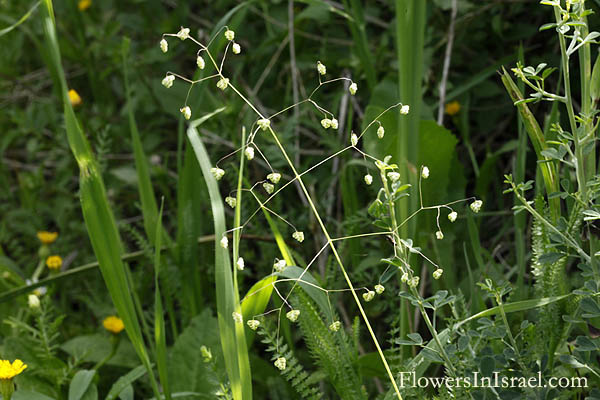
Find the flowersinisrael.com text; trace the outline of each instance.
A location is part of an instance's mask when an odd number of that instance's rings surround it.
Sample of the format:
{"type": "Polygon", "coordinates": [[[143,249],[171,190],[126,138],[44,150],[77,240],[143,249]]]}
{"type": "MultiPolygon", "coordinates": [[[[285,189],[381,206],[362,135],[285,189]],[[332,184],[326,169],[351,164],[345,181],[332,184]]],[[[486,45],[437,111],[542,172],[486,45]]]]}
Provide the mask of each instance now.
{"type": "Polygon", "coordinates": [[[586,377],[551,377],[545,380],[542,376],[540,371],[536,376],[526,377],[514,377],[502,376],[497,372],[493,372],[491,376],[483,376],[476,371],[471,376],[453,377],[417,377],[415,372],[400,372],[400,387],[415,387],[424,388],[428,387],[437,388],[444,386],[448,388],[535,388],[567,388],[571,387],[588,388],[588,382],[586,377]]]}

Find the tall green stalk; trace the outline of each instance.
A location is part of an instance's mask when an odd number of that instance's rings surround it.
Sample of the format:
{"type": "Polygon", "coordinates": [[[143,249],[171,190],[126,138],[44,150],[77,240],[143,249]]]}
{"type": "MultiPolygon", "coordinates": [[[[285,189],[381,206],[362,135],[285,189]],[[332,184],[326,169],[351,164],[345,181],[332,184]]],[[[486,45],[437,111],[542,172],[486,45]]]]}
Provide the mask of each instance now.
{"type": "MultiPolygon", "coordinates": [[[[410,114],[398,118],[398,139],[394,157],[397,161],[402,179],[414,186],[417,182],[417,161],[420,117],[422,97],[423,53],[427,0],[396,0],[395,4],[396,18],[396,46],[398,66],[399,97],[401,102],[410,106],[410,114]]],[[[408,320],[411,308],[406,299],[401,299],[399,309],[409,311],[401,314],[400,336],[405,337],[410,331],[408,320]]],[[[398,207],[399,216],[403,218],[408,217],[411,210],[417,209],[418,199],[412,196],[408,201],[399,202],[398,207]]],[[[400,227],[400,236],[405,238],[414,237],[417,217],[400,227]]]]}
{"type": "Polygon", "coordinates": [[[236,322],[233,317],[233,313],[242,314],[239,296],[237,291],[228,250],[219,243],[226,234],[226,224],[223,203],[217,183],[210,170],[212,166],[209,155],[198,134],[197,125],[218,112],[223,111],[220,109],[191,124],[187,131],[187,135],[201,168],[209,192],[214,223],[215,233],[215,281],[217,296],[217,306],[219,329],[226,368],[231,386],[234,400],[252,400],[252,385],[249,358],[243,323],[236,322]]]}

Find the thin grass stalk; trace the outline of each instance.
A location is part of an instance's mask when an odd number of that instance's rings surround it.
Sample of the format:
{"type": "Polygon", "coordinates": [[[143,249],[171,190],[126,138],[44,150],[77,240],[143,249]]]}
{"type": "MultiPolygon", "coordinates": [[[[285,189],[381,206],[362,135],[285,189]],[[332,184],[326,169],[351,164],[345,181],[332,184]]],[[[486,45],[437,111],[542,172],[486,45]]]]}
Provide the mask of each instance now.
{"type": "Polygon", "coordinates": [[[166,400],[171,400],[171,394],[168,380],[167,365],[167,350],[166,339],[165,322],[163,312],[162,300],[159,281],[161,261],[161,241],[163,233],[162,230],[162,218],[164,203],[164,198],[156,221],[155,242],[154,268],[155,272],[155,295],[154,326],[155,342],[156,362],[160,381],[163,391],[166,400]]]}
{"type": "Polygon", "coordinates": [[[67,93],[68,88],[61,62],[60,51],[56,36],[54,14],[52,0],[44,0],[46,12],[43,21],[43,27],[52,64],[50,68],[54,70],[59,80],[59,89],[62,97],[67,135],[69,145],[80,169],[80,198],[84,219],[91,243],[107,287],[117,311],[123,322],[127,333],[138,355],[148,372],[152,388],[157,398],[159,394],[158,387],[142,335],[138,317],[128,283],[126,267],[120,257],[124,252],[112,210],[109,206],[103,181],[89,144],[75,115],[67,93]]]}
{"type": "MultiPolygon", "coordinates": [[[[524,284],[524,278],[527,268],[525,242],[526,241],[525,234],[527,220],[525,213],[515,213],[513,217],[515,229],[515,239],[516,263],[518,266],[518,272],[517,285],[519,298],[527,298],[527,288],[524,284]]],[[[517,182],[525,182],[525,171],[527,155],[527,136],[524,127],[522,115],[518,114],[518,142],[513,173],[517,182]]],[[[524,51],[522,43],[518,50],[520,62],[524,64],[524,51]]],[[[518,86],[522,93],[524,89],[524,83],[519,81],[518,86]]],[[[519,200],[515,196],[514,205],[516,206],[520,204],[519,200]]]]}
{"type": "MultiPolygon", "coordinates": [[[[561,55],[561,59],[565,93],[567,113],[572,134],[575,141],[575,153],[577,160],[576,174],[579,190],[582,197],[582,201],[587,205],[587,181],[585,176],[584,159],[582,146],[580,140],[582,135],[578,132],[572,96],[569,59],[567,52],[565,38],[562,34],[558,33],[561,55]]],[[[555,6],[554,11],[556,22],[560,23],[562,19],[559,8],[555,6]]]]}

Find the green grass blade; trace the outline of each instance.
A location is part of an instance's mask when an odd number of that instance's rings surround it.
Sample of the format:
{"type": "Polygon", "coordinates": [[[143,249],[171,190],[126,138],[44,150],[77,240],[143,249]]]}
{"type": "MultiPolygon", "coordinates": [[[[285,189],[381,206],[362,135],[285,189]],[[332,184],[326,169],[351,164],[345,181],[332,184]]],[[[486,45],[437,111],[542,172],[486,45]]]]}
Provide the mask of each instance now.
{"type": "Polygon", "coordinates": [[[138,355],[148,371],[155,394],[159,393],[145,345],[142,337],[140,325],[128,284],[126,268],[121,258],[123,249],[116,223],[107,199],[105,187],[89,144],[80,126],[68,97],[66,80],[62,66],[59,46],[56,36],[53,7],[51,0],[44,0],[47,12],[43,21],[43,27],[52,63],[51,68],[58,74],[64,109],[64,113],[68,142],[80,169],[80,197],[84,219],[91,243],[107,287],[118,313],[124,323],[126,331],[138,355]]]}
{"type": "Polygon", "coordinates": [[[200,228],[203,223],[203,205],[201,188],[197,184],[197,179],[201,172],[196,161],[192,148],[186,145],[182,167],[179,176],[177,192],[178,213],[177,240],[178,263],[181,275],[186,277],[182,282],[182,297],[181,302],[184,308],[186,320],[190,319],[200,311],[202,300],[202,283],[199,268],[200,263],[197,238],[200,233],[200,228]]]}
{"type": "Polygon", "coordinates": [[[155,280],[155,321],[154,328],[156,351],[156,360],[159,377],[166,400],[171,400],[171,395],[168,382],[167,363],[167,351],[165,325],[162,302],[159,282],[161,259],[162,217],[164,204],[163,200],[157,219],[155,235],[155,254],[154,258],[155,280]]]}
{"type": "MultiPolygon", "coordinates": [[[[506,313],[524,311],[540,307],[563,300],[572,295],[571,293],[566,295],[526,300],[503,304],[504,310],[506,313]]],[[[500,307],[496,306],[480,312],[465,319],[455,324],[454,328],[456,329],[464,324],[479,318],[495,315],[500,313],[500,307]]]]}
{"type": "Polygon", "coordinates": [[[130,42],[129,38],[124,38],[122,42],[122,64],[125,86],[125,91],[127,103],[127,110],[137,175],[138,190],[141,202],[144,226],[147,238],[154,246],[155,240],[154,234],[158,216],[158,209],[153,190],[150,177],[147,158],[143,148],[134,114],[130,88],[127,62],[127,58],[129,54],[130,42]]]}
{"type": "Polygon", "coordinates": [[[145,375],[146,371],[144,366],[140,365],[119,378],[112,386],[110,390],[105,399],[106,400],[115,400],[119,394],[135,381],[145,375]]]}
{"type": "Polygon", "coordinates": [[[29,9],[27,13],[26,13],[16,22],[10,26],[0,30],[0,37],[8,33],[26,21],[37,8],[40,4],[42,0],[39,0],[29,9]]]}
{"type": "MultiPolygon", "coordinates": [[[[245,322],[246,321],[264,312],[270,300],[273,290],[273,283],[277,280],[277,276],[267,276],[256,283],[250,288],[242,300],[241,304],[242,314],[245,322]]],[[[254,331],[247,329],[246,332],[246,341],[249,348],[252,343],[254,336],[254,331]]]]}
{"type": "MultiPolygon", "coordinates": [[[[415,170],[418,170],[417,161],[419,142],[419,129],[421,116],[424,38],[426,15],[425,11],[428,2],[423,0],[396,0],[395,6],[396,12],[396,42],[398,66],[399,97],[401,102],[410,106],[410,111],[408,115],[399,115],[398,122],[398,139],[393,150],[394,161],[398,163],[402,180],[416,187],[417,181],[415,170]]],[[[410,214],[410,210],[414,210],[418,208],[416,196],[399,204],[399,218],[405,218],[410,214]]],[[[418,220],[414,219],[401,227],[401,237],[413,237],[418,220]]]]}
{"type": "MultiPolygon", "coordinates": [[[[241,308],[239,300],[239,295],[234,288],[231,264],[228,251],[220,246],[220,240],[225,235],[226,227],[223,203],[217,183],[210,171],[212,167],[208,153],[202,142],[196,128],[198,121],[194,121],[187,130],[187,136],[193,148],[203,173],[204,179],[208,187],[213,215],[215,231],[215,275],[217,298],[217,309],[220,335],[226,368],[229,378],[234,399],[239,400],[252,399],[252,388],[250,367],[243,325],[235,323],[232,317],[232,313],[237,312],[241,313],[241,308]]],[[[218,110],[204,118],[210,117],[220,110],[218,110]]]]}
{"type": "MultiPolygon", "coordinates": [[[[410,165],[416,166],[418,153],[420,117],[422,97],[423,57],[423,48],[426,17],[425,12],[428,1],[424,0],[395,0],[396,26],[396,46],[398,65],[399,99],[402,103],[410,105],[410,111],[408,115],[400,115],[398,110],[398,140],[392,154],[400,167],[399,170],[402,180],[416,187],[417,179],[416,174],[411,171],[410,165]]],[[[417,197],[415,196],[406,201],[399,202],[398,212],[399,218],[405,218],[409,215],[410,211],[418,208],[417,197]]],[[[413,237],[418,219],[414,218],[406,224],[402,225],[400,232],[400,237],[413,237]]],[[[400,325],[400,334],[403,338],[409,333],[408,322],[408,313],[404,313],[400,325]]],[[[407,301],[403,299],[400,306],[403,310],[407,301]]]]}
{"type": "Polygon", "coordinates": [[[263,209],[264,214],[273,235],[280,251],[288,266],[289,265],[295,265],[295,262],[293,256],[284,239],[276,223],[269,212],[263,209]]]}

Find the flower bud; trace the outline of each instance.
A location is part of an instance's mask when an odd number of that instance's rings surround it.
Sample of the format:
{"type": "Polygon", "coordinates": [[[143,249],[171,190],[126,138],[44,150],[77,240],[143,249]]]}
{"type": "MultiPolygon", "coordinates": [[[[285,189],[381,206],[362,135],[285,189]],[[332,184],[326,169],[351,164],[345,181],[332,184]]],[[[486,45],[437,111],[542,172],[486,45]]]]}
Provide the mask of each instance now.
{"type": "Polygon", "coordinates": [[[292,322],[296,322],[300,314],[300,310],[292,310],[288,312],[287,311],[286,317],[292,322]]]}
{"type": "Polygon", "coordinates": [[[365,301],[365,302],[369,302],[374,298],[375,294],[375,292],[369,290],[369,291],[363,294],[362,296],[365,301]]]}
{"type": "Polygon", "coordinates": [[[333,323],[329,325],[329,327],[330,331],[335,332],[339,331],[339,330],[341,327],[341,322],[339,321],[334,321],[333,323]]]}
{"type": "Polygon", "coordinates": [[[303,242],[304,240],[304,233],[300,231],[297,231],[292,234],[292,237],[299,242],[303,242]]]}
{"type": "Polygon", "coordinates": [[[190,29],[181,27],[180,31],[176,34],[177,37],[183,41],[184,40],[185,40],[190,37],[189,36],[190,29]]]}
{"type": "Polygon", "coordinates": [[[429,168],[427,166],[423,166],[422,170],[421,175],[423,179],[427,179],[429,176],[429,172],[430,174],[429,168]]]}
{"type": "Polygon", "coordinates": [[[256,330],[260,324],[260,321],[256,320],[252,319],[254,320],[248,320],[247,323],[248,327],[253,330],[256,330]]]}
{"type": "Polygon", "coordinates": [[[197,56],[196,62],[199,69],[204,69],[206,64],[205,65],[205,61],[202,56],[197,56]]]}
{"type": "Polygon", "coordinates": [[[358,136],[354,133],[352,133],[351,136],[351,142],[352,146],[356,146],[358,143],[358,136]]]}
{"type": "Polygon", "coordinates": [[[331,128],[334,129],[338,129],[338,120],[334,118],[332,119],[331,120],[331,128]]]}
{"type": "Polygon", "coordinates": [[[440,240],[442,240],[444,237],[444,235],[442,231],[437,231],[435,234],[437,239],[440,240]]]}
{"type": "Polygon", "coordinates": [[[326,73],[326,69],[325,65],[323,65],[319,60],[317,63],[317,69],[319,74],[321,75],[325,75],[326,73]]]}
{"type": "Polygon", "coordinates": [[[439,268],[432,273],[434,279],[437,280],[442,276],[443,272],[443,270],[439,268]]]}
{"type": "Polygon", "coordinates": [[[217,181],[221,179],[224,176],[225,172],[223,169],[216,167],[212,168],[211,167],[211,172],[217,181]]]}
{"type": "Polygon", "coordinates": [[[231,30],[227,29],[224,33],[225,38],[230,41],[233,41],[235,37],[235,32],[231,30]]]}
{"type": "Polygon", "coordinates": [[[160,42],[160,48],[163,53],[166,53],[168,50],[168,42],[163,38],[160,42]]]}
{"type": "Polygon", "coordinates": [[[271,181],[274,184],[280,183],[279,182],[281,178],[281,174],[275,172],[267,175],[267,179],[271,181]]]}
{"type": "Polygon", "coordinates": [[[241,271],[244,270],[245,264],[244,259],[241,257],[239,257],[236,263],[237,269],[241,271]]]}
{"type": "Polygon", "coordinates": [[[170,74],[168,74],[163,78],[162,83],[162,85],[167,88],[171,88],[175,79],[175,76],[170,74]]]}
{"type": "Polygon", "coordinates": [[[205,363],[210,362],[212,358],[212,355],[211,350],[204,345],[202,345],[200,349],[203,360],[205,363]]]}
{"type": "Polygon", "coordinates": [[[228,248],[228,238],[225,236],[224,235],[220,241],[220,244],[222,248],[228,248]]]}
{"type": "Polygon", "coordinates": [[[457,218],[457,212],[453,211],[452,212],[448,214],[448,218],[450,222],[454,222],[457,218]]]}
{"type": "Polygon", "coordinates": [[[225,201],[231,208],[235,208],[237,204],[237,199],[233,197],[229,196],[228,195],[225,199],[225,201]]]}
{"type": "Polygon", "coordinates": [[[191,117],[191,110],[189,106],[185,106],[180,109],[180,111],[183,115],[186,120],[189,120],[191,117]]]}
{"type": "Polygon", "coordinates": [[[357,91],[358,88],[356,83],[353,82],[349,87],[349,91],[351,95],[355,95],[357,91]]]}
{"type": "Polygon", "coordinates": [[[234,43],[232,47],[232,52],[237,55],[238,54],[240,54],[241,50],[241,46],[237,43],[234,43]]]}
{"type": "Polygon", "coordinates": [[[378,129],[377,130],[377,135],[379,139],[381,139],[383,138],[385,134],[385,130],[383,126],[380,125],[378,129]]]}
{"type": "Polygon", "coordinates": [[[373,177],[369,174],[367,174],[364,176],[364,180],[367,185],[371,185],[373,181],[373,177]]]}
{"type": "Polygon", "coordinates": [[[328,119],[329,118],[325,118],[321,120],[321,125],[326,129],[330,128],[332,124],[332,120],[328,119]]]}
{"type": "Polygon", "coordinates": [[[284,271],[287,266],[287,264],[285,260],[283,259],[280,260],[278,259],[277,258],[273,266],[273,267],[275,270],[275,271],[280,273],[284,271]]]}
{"type": "Polygon", "coordinates": [[[38,296],[34,294],[30,294],[28,297],[28,304],[30,308],[35,309],[39,308],[40,306],[40,300],[38,296]]]}
{"type": "Polygon", "coordinates": [[[385,291],[385,287],[383,285],[379,284],[376,284],[374,288],[376,293],[378,294],[378,295],[383,293],[385,291]]]}
{"type": "Polygon", "coordinates": [[[478,213],[480,210],[482,206],[483,202],[480,200],[476,200],[470,204],[470,206],[471,210],[475,213],[478,213]]]}
{"type": "Polygon", "coordinates": [[[284,357],[280,357],[276,359],[274,363],[275,367],[282,371],[286,369],[286,360],[284,357]]]}
{"type": "Polygon", "coordinates": [[[235,323],[243,323],[243,318],[241,314],[237,312],[233,312],[232,315],[232,317],[235,323]]]}
{"type": "Polygon", "coordinates": [[[229,84],[229,79],[227,78],[222,78],[218,81],[217,86],[218,88],[224,91],[228,86],[229,84]]]}
{"type": "Polygon", "coordinates": [[[272,194],[274,190],[274,185],[270,183],[266,182],[262,184],[262,186],[268,194],[272,194]]]}
{"type": "Polygon", "coordinates": [[[270,126],[270,120],[265,118],[264,118],[257,120],[257,125],[264,131],[268,129],[270,126]]]}
{"type": "Polygon", "coordinates": [[[416,288],[418,286],[420,279],[418,276],[415,276],[408,281],[408,285],[413,288],[416,288]]]}
{"type": "Polygon", "coordinates": [[[252,147],[246,147],[245,151],[244,152],[246,157],[249,161],[253,159],[255,154],[254,152],[254,148],[252,147]]]}
{"type": "Polygon", "coordinates": [[[400,110],[400,113],[404,115],[408,114],[410,110],[410,109],[409,105],[403,105],[400,110]]]}

